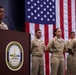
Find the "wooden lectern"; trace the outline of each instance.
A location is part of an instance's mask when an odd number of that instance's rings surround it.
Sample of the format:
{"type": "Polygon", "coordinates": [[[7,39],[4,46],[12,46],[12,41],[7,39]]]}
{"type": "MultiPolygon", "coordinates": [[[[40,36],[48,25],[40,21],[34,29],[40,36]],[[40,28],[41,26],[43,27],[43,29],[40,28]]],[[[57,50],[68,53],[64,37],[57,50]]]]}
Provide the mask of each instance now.
{"type": "Polygon", "coordinates": [[[29,75],[30,65],[29,67],[30,63],[30,52],[29,54],[30,48],[30,34],[22,32],[20,32],[9,30],[0,30],[0,75],[29,75]]]}

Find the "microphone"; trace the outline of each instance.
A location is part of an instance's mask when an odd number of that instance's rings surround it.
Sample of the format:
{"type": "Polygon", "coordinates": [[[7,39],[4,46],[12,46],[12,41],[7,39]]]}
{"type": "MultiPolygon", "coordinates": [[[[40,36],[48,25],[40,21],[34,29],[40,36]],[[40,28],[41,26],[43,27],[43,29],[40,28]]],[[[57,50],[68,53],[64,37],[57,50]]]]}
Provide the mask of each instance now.
{"type": "Polygon", "coordinates": [[[4,17],[6,18],[10,21],[13,26],[13,28],[16,32],[15,26],[12,19],[7,16],[4,17]]]}

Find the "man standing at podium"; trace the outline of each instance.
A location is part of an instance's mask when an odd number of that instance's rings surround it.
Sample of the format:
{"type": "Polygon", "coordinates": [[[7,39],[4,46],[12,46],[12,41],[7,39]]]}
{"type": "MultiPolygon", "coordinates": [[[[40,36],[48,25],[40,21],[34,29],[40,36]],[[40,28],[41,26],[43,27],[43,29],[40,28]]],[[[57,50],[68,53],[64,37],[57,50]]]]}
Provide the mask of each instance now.
{"type": "Polygon", "coordinates": [[[2,21],[4,17],[4,9],[1,5],[0,7],[0,29],[8,30],[8,28],[6,24],[2,22],[2,21]]]}
{"type": "Polygon", "coordinates": [[[31,46],[32,60],[32,75],[44,75],[44,68],[43,55],[46,47],[42,40],[41,39],[40,40],[41,36],[42,33],[40,29],[37,29],[35,32],[35,37],[31,42],[31,46]]]}

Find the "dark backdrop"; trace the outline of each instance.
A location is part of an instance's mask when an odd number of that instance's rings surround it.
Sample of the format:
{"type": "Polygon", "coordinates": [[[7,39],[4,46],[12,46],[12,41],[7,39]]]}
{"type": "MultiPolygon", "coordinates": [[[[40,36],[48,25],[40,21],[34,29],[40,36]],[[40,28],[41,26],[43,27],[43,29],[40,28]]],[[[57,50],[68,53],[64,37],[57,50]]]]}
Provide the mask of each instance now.
{"type": "Polygon", "coordinates": [[[14,30],[14,27],[16,31],[25,31],[25,0],[0,0],[0,6],[1,4],[4,8],[5,10],[5,14],[8,18],[9,17],[9,19],[7,18],[3,18],[5,19],[3,20],[8,26],[10,30],[14,30]]]}

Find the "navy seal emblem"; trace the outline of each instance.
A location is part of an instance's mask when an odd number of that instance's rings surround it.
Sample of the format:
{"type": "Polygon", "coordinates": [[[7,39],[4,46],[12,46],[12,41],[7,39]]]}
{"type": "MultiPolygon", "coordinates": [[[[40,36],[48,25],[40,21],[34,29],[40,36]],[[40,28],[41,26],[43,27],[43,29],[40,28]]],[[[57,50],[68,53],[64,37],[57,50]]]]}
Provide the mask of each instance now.
{"type": "Polygon", "coordinates": [[[13,41],[9,43],[6,47],[6,52],[5,56],[6,60],[6,63],[9,69],[13,71],[17,71],[22,67],[24,60],[24,55],[23,48],[19,42],[13,41]]]}

